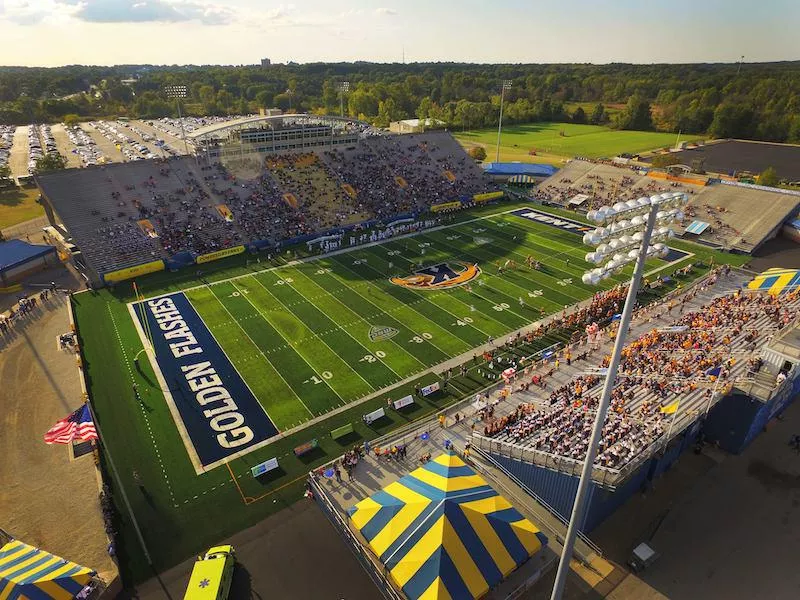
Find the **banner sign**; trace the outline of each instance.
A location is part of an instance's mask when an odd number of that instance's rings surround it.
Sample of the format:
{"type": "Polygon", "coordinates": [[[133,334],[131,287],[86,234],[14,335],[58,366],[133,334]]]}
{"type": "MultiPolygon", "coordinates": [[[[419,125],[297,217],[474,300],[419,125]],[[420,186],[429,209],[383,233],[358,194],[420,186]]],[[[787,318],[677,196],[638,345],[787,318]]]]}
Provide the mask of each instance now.
{"type": "Polygon", "coordinates": [[[385,412],[384,408],[380,408],[372,412],[365,414],[362,418],[364,422],[368,425],[377,420],[385,416],[385,412]]]}
{"type": "Polygon", "coordinates": [[[408,395],[393,402],[393,407],[398,410],[404,407],[414,403],[414,399],[412,395],[408,395]]]}
{"type": "Polygon", "coordinates": [[[472,197],[473,201],[478,202],[483,202],[495,199],[501,198],[504,196],[504,192],[500,191],[495,191],[497,192],[492,192],[477,194],[472,197]]]}
{"type": "Polygon", "coordinates": [[[256,478],[270,471],[278,468],[278,463],[277,458],[272,458],[256,465],[251,468],[251,473],[254,478],[256,478]]]}
{"type": "Polygon", "coordinates": [[[102,276],[106,282],[116,282],[125,280],[150,273],[161,271],[165,269],[165,264],[163,260],[159,260],[111,272],[106,273],[102,276]]]}
{"type": "Polygon", "coordinates": [[[436,382],[432,384],[421,388],[420,391],[423,396],[427,396],[432,394],[440,390],[440,383],[436,382]]]}
{"type": "Polygon", "coordinates": [[[201,264],[217,260],[242,253],[246,250],[244,245],[240,245],[213,252],[197,256],[196,261],[197,264],[201,264]]]}
{"type": "Polygon", "coordinates": [[[445,210],[457,208],[461,208],[461,202],[452,202],[437,204],[430,207],[431,212],[439,212],[445,210]]]}
{"type": "Polygon", "coordinates": [[[190,454],[195,456],[204,471],[220,465],[232,456],[249,449],[276,435],[278,431],[260,403],[249,388],[192,305],[183,293],[176,293],[133,305],[133,316],[140,322],[141,330],[150,332],[157,366],[163,379],[162,386],[169,385],[167,403],[179,430],[187,432],[182,436],[190,454]]]}

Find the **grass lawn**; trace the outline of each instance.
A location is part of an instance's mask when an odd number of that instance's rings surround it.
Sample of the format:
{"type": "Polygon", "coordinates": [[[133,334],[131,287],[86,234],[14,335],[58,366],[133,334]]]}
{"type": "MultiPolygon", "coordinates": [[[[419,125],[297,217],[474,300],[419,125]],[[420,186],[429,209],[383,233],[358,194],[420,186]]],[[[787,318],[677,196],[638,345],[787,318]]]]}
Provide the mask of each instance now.
{"type": "MultiPolygon", "coordinates": [[[[367,426],[360,417],[365,414],[440,378],[428,369],[484,343],[488,336],[499,337],[590,296],[596,290],[580,283],[580,275],[587,267],[579,235],[505,213],[531,204],[507,202],[458,214],[448,227],[289,266],[284,258],[248,264],[244,255],[205,265],[203,282],[192,269],[143,277],[138,283],[145,297],[182,290],[279,431],[306,423],[302,429],[199,475],[191,462],[149,360],[133,361],[143,347],[126,303],[133,300],[129,285],[74,295],[73,301],[87,380],[102,436],[104,465],[115,467],[123,489],[114,478],[112,485],[120,515],[118,554],[127,585],[152,575],[121,492],[128,498],[155,569],[159,572],[301,498],[307,471],[360,442],[427,415],[490,384],[485,362],[469,360],[467,374],[452,378],[446,389],[367,426]],[[435,290],[411,289],[391,283],[390,276],[410,276],[420,263],[438,265],[456,262],[477,263],[483,272],[467,286],[435,290]],[[254,480],[250,467],[275,456],[281,468],[254,480]],[[398,333],[389,339],[370,339],[371,326],[392,327],[398,333]],[[291,449],[316,438],[320,448],[298,459],[291,449]],[[355,431],[342,441],[333,440],[329,431],[350,423],[355,431]],[[534,272],[523,265],[529,254],[542,261],[544,269],[534,272]],[[496,263],[514,259],[518,267],[500,276],[496,263]],[[141,491],[133,481],[133,469],[140,474],[144,487],[141,491]],[[368,395],[374,398],[348,408],[351,402],[368,395]],[[324,419],[326,413],[338,409],[339,413],[324,419]]],[[[509,352],[527,356],[569,338],[570,331],[554,331],[509,352]]],[[[747,258],[715,253],[699,245],[679,244],[694,254],[666,271],[716,255],[717,262],[747,258]]],[[[608,288],[626,279],[624,274],[603,283],[608,288]]],[[[652,261],[648,269],[666,265],[661,261],[652,261]]]]}
{"type": "MultiPolygon", "coordinates": [[[[555,160],[581,156],[592,158],[611,157],[624,152],[635,153],[647,151],[674,145],[677,138],[674,134],[668,133],[614,130],[604,126],[582,125],[567,123],[532,123],[504,127],[501,142],[501,160],[532,162],[545,162],[556,164],[555,160]],[[528,153],[533,150],[537,152],[535,156],[528,153]],[[563,130],[564,136],[560,135],[563,130]]],[[[466,147],[476,144],[482,145],[486,148],[489,160],[493,160],[495,154],[497,129],[486,129],[466,132],[453,132],[454,137],[466,147]]]]}
{"type": "Polygon", "coordinates": [[[0,229],[6,228],[39,217],[44,216],[44,210],[41,205],[35,202],[39,195],[38,189],[34,188],[24,188],[14,187],[0,191],[0,229]]]}

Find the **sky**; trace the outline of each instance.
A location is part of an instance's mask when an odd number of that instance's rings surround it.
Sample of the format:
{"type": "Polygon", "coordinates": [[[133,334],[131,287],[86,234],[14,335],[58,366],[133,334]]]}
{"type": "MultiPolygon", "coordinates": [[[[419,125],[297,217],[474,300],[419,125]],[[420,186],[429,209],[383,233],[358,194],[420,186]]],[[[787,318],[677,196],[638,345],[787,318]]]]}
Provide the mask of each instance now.
{"type": "Polygon", "coordinates": [[[743,54],[745,63],[800,59],[797,29],[800,24],[800,0],[675,0],[657,3],[651,0],[572,0],[563,3],[550,0],[373,0],[297,0],[293,3],[257,0],[0,0],[0,65],[53,66],[68,64],[253,64],[268,56],[273,62],[336,62],[341,61],[408,62],[448,61],[490,63],[588,63],[631,62],[638,63],[737,62],[743,54]]]}

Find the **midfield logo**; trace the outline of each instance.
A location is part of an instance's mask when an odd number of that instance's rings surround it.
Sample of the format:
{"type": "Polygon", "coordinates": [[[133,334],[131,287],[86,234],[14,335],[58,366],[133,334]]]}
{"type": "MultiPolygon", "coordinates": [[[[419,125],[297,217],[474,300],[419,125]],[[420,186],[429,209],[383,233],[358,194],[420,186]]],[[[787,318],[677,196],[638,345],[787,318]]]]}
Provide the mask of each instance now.
{"type": "Polygon", "coordinates": [[[376,326],[371,326],[368,335],[370,341],[374,342],[387,340],[393,337],[399,333],[399,330],[386,326],[376,326]]]}
{"type": "Polygon", "coordinates": [[[460,286],[476,278],[481,272],[479,267],[475,264],[459,261],[453,261],[429,266],[416,270],[413,275],[405,277],[393,277],[389,280],[397,285],[409,288],[434,290],[439,289],[445,289],[460,286]]]}

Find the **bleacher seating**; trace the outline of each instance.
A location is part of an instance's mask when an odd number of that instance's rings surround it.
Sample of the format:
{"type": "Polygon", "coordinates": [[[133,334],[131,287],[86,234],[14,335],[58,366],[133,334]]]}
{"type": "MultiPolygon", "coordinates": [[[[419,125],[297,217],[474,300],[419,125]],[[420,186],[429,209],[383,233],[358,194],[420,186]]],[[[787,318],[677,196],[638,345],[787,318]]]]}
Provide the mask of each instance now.
{"type": "MultiPolygon", "coordinates": [[[[766,374],[756,353],[774,334],[800,315],[800,296],[797,292],[777,298],[758,293],[730,292],[741,285],[742,277],[721,275],[691,292],[684,302],[671,302],[661,306],[638,327],[640,332],[626,347],[595,464],[599,467],[618,470],[639,457],[649,448],[664,438],[675,420],[679,425],[691,422],[707,409],[715,391],[736,380],[758,378],[775,380],[775,374],[766,374]],[[689,325],[684,333],[661,333],[655,327],[672,324],[689,325]],[[707,372],[718,367],[722,369],[717,376],[707,372]]],[[[546,390],[526,387],[513,395],[518,405],[511,413],[486,421],[483,434],[498,442],[505,442],[552,456],[580,460],[584,458],[602,387],[602,378],[587,373],[586,364],[574,363],[567,365],[558,368],[542,367],[550,370],[546,390]]],[[[608,356],[600,361],[599,367],[607,366],[608,356]]]]}
{"type": "Polygon", "coordinates": [[[395,215],[420,212],[430,205],[491,190],[495,187],[448,133],[437,132],[404,136],[365,136],[355,146],[300,153],[268,155],[262,163],[254,157],[209,164],[193,157],[175,157],[69,170],[43,175],[38,180],[44,196],[53,207],[92,268],[101,273],[171,256],[181,252],[201,254],[256,240],[267,240],[273,244],[302,235],[376,219],[389,220],[395,215]],[[148,218],[159,237],[148,237],[136,223],[148,218]],[[225,203],[234,219],[224,219],[215,206],[225,203]],[[406,179],[406,189],[397,184],[397,178],[406,179]]]}

